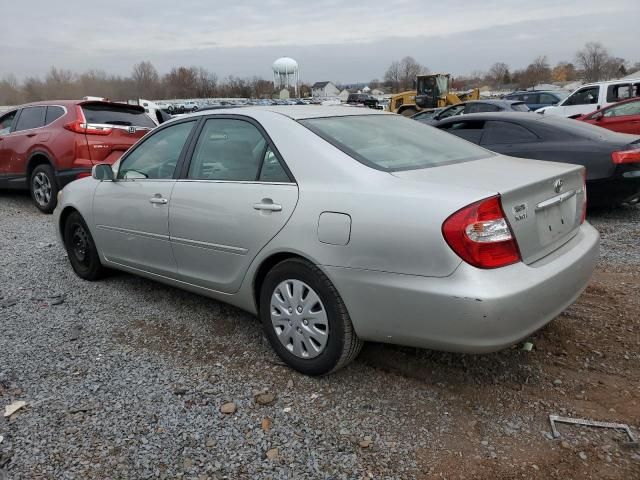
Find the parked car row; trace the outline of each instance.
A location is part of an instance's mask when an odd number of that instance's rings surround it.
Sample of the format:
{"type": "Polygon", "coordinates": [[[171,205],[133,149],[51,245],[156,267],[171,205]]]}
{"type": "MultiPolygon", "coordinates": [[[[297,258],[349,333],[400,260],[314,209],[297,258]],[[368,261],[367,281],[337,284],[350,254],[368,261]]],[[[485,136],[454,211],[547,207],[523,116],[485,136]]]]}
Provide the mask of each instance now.
{"type": "MultiPolygon", "coordinates": [[[[258,316],[271,346],[289,366],[309,375],[324,375],[343,367],[356,356],[365,340],[465,352],[489,352],[511,345],[545,325],[576,299],[588,283],[598,257],[599,233],[586,222],[585,167],[563,163],[538,162],[503,156],[402,116],[366,108],[275,106],[203,111],[163,123],[126,152],[118,162],[93,165],[92,176],[72,182],[63,189],[53,219],[75,273],[85,280],[97,280],[110,268],[126,271],[236,305],[258,316]]],[[[523,113],[545,125],[549,119],[523,113]]],[[[466,115],[450,121],[466,121],[466,115]]]]}

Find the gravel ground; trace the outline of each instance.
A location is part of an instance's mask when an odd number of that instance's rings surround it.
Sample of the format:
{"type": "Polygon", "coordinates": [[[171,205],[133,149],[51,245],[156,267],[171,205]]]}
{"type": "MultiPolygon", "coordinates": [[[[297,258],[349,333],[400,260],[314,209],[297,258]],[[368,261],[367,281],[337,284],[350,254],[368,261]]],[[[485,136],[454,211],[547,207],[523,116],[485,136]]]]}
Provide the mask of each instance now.
{"type": "Polygon", "coordinates": [[[550,438],[547,415],[553,413],[629,423],[635,429],[640,423],[640,349],[637,290],[640,285],[640,207],[594,213],[590,219],[603,235],[602,261],[591,286],[575,305],[531,339],[535,346],[530,353],[515,347],[493,355],[471,356],[368,344],[354,364],[332,376],[318,379],[304,377],[283,366],[263,339],[256,319],[232,307],[130,275],[116,274],[98,283],[85,282],[75,277],[54,235],[51,217],[38,213],[26,195],[0,192],[0,408],[21,400],[27,405],[9,418],[0,418],[0,480],[111,478],[267,479],[554,478],[640,478],[640,452],[621,443],[621,436],[611,431],[565,427],[562,441],[550,438]],[[222,405],[235,412],[222,414],[222,405]]]}

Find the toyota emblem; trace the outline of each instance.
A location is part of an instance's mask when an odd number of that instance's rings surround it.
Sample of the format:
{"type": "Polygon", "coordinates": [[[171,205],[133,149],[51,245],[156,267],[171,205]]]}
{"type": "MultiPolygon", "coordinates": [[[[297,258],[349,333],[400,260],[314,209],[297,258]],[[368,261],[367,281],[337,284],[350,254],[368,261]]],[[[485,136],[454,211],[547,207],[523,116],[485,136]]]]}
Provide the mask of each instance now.
{"type": "Polygon", "coordinates": [[[559,179],[555,181],[553,185],[556,193],[560,193],[564,184],[564,183],[563,179],[559,179]]]}

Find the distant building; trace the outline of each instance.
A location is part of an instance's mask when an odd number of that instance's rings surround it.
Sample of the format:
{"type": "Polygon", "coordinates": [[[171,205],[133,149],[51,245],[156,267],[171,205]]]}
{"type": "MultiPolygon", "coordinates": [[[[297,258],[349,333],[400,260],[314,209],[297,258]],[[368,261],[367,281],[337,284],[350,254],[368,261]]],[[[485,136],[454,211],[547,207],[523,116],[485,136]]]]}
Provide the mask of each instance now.
{"type": "Polygon", "coordinates": [[[377,96],[385,95],[385,92],[383,90],[379,89],[373,89],[371,92],[372,95],[377,96]]]}
{"type": "Polygon", "coordinates": [[[338,97],[341,101],[346,102],[350,93],[348,89],[344,89],[339,93],[338,97]]]}
{"type": "Polygon", "coordinates": [[[290,94],[289,89],[285,88],[284,88],[279,92],[278,97],[280,99],[288,100],[290,98],[290,94]]]}
{"type": "Polygon", "coordinates": [[[325,81],[323,82],[317,82],[312,85],[312,97],[336,97],[340,94],[340,90],[330,81],[325,81]]]}

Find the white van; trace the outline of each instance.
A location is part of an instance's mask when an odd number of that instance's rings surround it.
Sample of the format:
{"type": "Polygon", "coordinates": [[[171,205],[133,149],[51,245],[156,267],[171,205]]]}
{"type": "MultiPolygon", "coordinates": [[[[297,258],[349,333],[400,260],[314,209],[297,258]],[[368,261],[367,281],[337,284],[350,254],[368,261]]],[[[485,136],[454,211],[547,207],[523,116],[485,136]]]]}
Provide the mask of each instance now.
{"type": "Polygon", "coordinates": [[[581,86],[573,92],[566,98],[554,106],[544,107],[535,111],[539,113],[549,114],[573,118],[591,112],[620,101],[634,97],[640,97],[640,78],[635,79],[626,79],[592,83],[581,86]]]}

